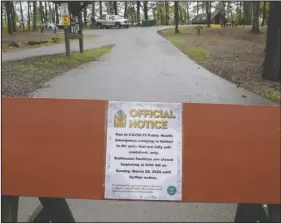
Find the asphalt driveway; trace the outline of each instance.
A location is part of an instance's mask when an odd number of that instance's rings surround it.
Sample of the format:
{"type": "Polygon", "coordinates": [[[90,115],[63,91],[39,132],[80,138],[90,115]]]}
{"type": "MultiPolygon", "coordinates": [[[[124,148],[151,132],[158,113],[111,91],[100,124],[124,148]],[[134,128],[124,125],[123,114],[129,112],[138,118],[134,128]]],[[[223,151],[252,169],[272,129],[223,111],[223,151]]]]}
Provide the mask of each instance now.
{"type": "MultiPolygon", "coordinates": [[[[246,90],[237,87],[233,84],[211,73],[191,60],[158,34],[156,30],[164,29],[159,27],[151,27],[149,28],[143,28],[96,30],[88,31],[100,36],[100,37],[85,41],[85,48],[110,44],[116,44],[110,54],[103,56],[99,62],[94,62],[80,67],[54,79],[48,85],[49,87],[38,91],[33,95],[37,97],[74,98],[103,99],[109,100],[152,101],[185,102],[235,103],[238,104],[271,104],[271,102],[246,90]]],[[[79,46],[73,44],[73,48],[79,46]]]]}

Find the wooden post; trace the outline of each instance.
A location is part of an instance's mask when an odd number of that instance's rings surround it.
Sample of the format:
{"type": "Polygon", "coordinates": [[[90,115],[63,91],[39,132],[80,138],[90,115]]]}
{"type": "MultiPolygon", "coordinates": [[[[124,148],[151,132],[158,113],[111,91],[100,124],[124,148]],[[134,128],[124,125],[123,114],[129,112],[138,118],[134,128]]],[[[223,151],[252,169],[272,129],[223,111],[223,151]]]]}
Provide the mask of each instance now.
{"type": "Polygon", "coordinates": [[[70,47],[69,32],[69,26],[65,26],[64,29],[65,41],[66,55],[67,56],[69,57],[70,55],[70,47]]]}
{"type": "MultiPolygon", "coordinates": [[[[83,30],[82,25],[83,27],[82,18],[82,11],[81,11],[82,9],[80,7],[79,11],[78,20],[79,18],[79,36],[80,34],[79,39],[79,43],[80,53],[83,53],[84,50],[83,45],[83,30]]],[[[81,6],[81,2],[79,5],[79,7],[81,6]]]]}

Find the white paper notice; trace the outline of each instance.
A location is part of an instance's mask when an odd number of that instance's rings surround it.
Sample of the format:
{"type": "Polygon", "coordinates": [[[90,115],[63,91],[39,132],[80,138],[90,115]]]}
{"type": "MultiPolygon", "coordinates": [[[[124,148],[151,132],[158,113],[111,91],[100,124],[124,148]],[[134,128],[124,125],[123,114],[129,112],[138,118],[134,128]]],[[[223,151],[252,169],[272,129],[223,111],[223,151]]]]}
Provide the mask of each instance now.
{"type": "Polygon", "coordinates": [[[178,201],[182,199],[182,105],[178,103],[122,102],[114,102],[110,101],[108,105],[107,136],[106,161],[105,190],[105,199],[112,199],[156,200],[169,200],[178,201]]]}

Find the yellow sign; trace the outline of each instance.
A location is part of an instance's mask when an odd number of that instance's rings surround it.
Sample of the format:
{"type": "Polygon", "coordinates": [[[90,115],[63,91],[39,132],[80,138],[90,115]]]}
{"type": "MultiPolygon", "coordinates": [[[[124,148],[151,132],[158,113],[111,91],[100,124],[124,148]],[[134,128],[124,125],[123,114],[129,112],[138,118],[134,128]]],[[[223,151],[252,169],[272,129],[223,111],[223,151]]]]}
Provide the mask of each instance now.
{"type": "Polygon", "coordinates": [[[62,18],[62,24],[65,26],[70,25],[70,20],[68,15],[63,15],[62,18]]]}

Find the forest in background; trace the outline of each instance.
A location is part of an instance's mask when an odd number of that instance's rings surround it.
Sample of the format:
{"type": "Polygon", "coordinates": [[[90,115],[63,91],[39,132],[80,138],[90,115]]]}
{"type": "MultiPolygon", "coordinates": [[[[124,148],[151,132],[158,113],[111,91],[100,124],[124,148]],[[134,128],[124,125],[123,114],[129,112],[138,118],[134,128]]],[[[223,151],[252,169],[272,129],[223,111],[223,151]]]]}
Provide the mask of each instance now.
{"type": "MultiPolygon", "coordinates": [[[[158,26],[175,24],[175,33],[179,33],[178,24],[190,24],[192,18],[201,13],[206,13],[208,17],[207,26],[211,28],[211,12],[218,9],[224,14],[228,21],[251,26],[251,32],[254,34],[260,34],[260,26],[267,26],[266,42],[262,76],[266,79],[280,82],[280,49],[281,9],[280,2],[272,1],[201,1],[177,1],[173,2],[169,1],[156,2],[144,1],[127,1],[123,2],[113,1],[86,1],[81,2],[82,22],[85,28],[91,24],[91,17],[97,18],[105,13],[121,15],[130,20],[132,24],[140,26],[142,20],[155,19],[158,26]]],[[[61,19],[59,11],[59,7],[61,2],[53,1],[48,2],[44,1],[29,1],[25,2],[21,1],[6,1],[1,3],[1,24],[5,33],[11,34],[20,31],[36,31],[41,23],[49,22],[59,24],[61,19]]],[[[70,7],[70,15],[73,14],[70,7]]]]}
{"type": "MultiPolygon", "coordinates": [[[[91,18],[93,17],[97,19],[103,14],[115,14],[129,19],[132,24],[140,25],[142,20],[147,20],[151,19],[156,20],[156,25],[170,25],[174,24],[175,10],[175,4],[170,1],[157,2],[141,1],[128,1],[124,2],[112,1],[94,1],[90,2],[85,2],[85,5],[82,11],[82,16],[84,27],[91,25],[91,18]]],[[[231,1],[182,1],[178,3],[178,24],[190,24],[191,20],[197,15],[202,13],[211,12],[218,9],[224,14],[228,21],[234,21],[238,23],[242,22],[249,25],[253,24],[257,19],[261,26],[266,25],[269,12],[269,2],[267,1],[260,2],[240,1],[235,2],[231,1]]],[[[31,1],[6,1],[1,3],[1,25],[9,33],[26,30],[31,31],[37,30],[41,23],[50,23],[61,24],[61,18],[59,8],[61,2],[31,1]]]]}

